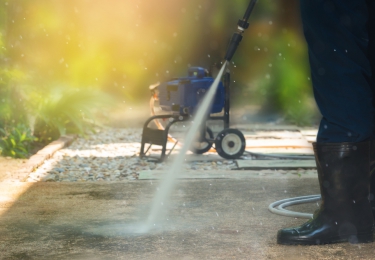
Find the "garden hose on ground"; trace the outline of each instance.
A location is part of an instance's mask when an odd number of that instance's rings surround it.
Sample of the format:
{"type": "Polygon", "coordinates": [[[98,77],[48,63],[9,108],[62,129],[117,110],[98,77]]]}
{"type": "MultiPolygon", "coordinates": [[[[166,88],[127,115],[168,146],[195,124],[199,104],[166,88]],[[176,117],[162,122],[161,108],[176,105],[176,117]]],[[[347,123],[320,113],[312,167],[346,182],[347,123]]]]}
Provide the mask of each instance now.
{"type": "Polygon", "coordinates": [[[321,196],[319,195],[310,195],[308,196],[304,196],[286,199],[281,200],[270,204],[268,208],[271,212],[276,214],[290,217],[301,218],[312,218],[314,214],[296,212],[284,209],[284,207],[300,204],[308,203],[317,202],[321,200],[321,196]]]}

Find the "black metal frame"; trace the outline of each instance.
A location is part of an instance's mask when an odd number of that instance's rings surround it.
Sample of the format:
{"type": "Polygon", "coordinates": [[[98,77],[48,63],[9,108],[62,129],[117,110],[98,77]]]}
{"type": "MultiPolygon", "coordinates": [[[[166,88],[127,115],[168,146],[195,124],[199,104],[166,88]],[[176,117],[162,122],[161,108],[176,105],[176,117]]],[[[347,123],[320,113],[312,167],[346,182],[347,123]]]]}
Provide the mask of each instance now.
{"type": "MultiPolygon", "coordinates": [[[[160,158],[153,158],[159,161],[163,161],[167,155],[167,158],[176,146],[178,142],[176,142],[172,148],[166,156],[167,151],[167,147],[168,137],[169,130],[172,125],[178,122],[190,121],[193,117],[190,115],[158,115],[150,117],[144,124],[143,128],[141,145],[140,152],[140,157],[146,157],[146,153],[148,152],[152,145],[157,145],[162,146],[162,149],[160,158]],[[149,127],[149,125],[152,121],[157,119],[166,119],[170,120],[165,129],[154,129],[149,127]],[[145,145],[147,143],[151,145],[145,150],[145,145]]],[[[228,71],[223,77],[223,83],[225,92],[224,107],[224,116],[213,116],[209,115],[201,130],[202,131],[201,136],[208,142],[212,144],[214,143],[215,139],[209,139],[205,138],[205,133],[207,125],[207,121],[212,120],[222,120],[224,124],[224,129],[228,129],[230,124],[230,74],[228,71]]]]}

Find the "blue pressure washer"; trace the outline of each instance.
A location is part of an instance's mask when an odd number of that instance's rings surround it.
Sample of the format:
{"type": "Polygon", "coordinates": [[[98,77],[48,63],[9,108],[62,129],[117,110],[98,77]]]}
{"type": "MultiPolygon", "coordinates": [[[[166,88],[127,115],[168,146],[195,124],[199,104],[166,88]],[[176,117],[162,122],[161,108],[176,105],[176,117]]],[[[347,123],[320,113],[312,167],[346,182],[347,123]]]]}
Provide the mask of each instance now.
{"type": "MultiPolygon", "coordinates": [[[[157,145],[162,146],[160,161],[164,160],[166,155],[167,145],[170,127],[177,122],[190,121],[194,118],[195,113],[200,101],[213,83],[214,79],[205,68],[197,67],[189,68],[187,77],[178,78],[160,84],[155,87],[150,88],[152,95],[156,97],[159,101],[160,107],[167,114],[151,116],[144,124],[141,143],[140,156],[144,157],[152,145],[157,145]],[[151,122],[156,120],[164,120],[168,122],[166,126],[160,129],[156,129],[149,126],[151,122]],[[145,151],[145,143],[150,145],[145,151]]],[[[192,151],[197,154],[202,154],[209,151],[214,144],[217,153],[222,157],[228,159],[239,159],[245,151],[246,143],[243,133],[237,129],[229,128],[230,96],[230,73],[226,71],[219,85],[210,111],[206,121],[201,128],[198,139],[199,146],[193,146],[192,151]],[[207,125],[208,120],[222,120],[224,128],[215,138],[212,131],[207,125]],[[212,115],[223,112],[222,115],[212,115]]],[[[248,20],[257,0],[251,0],[243,18],[238,21],[238,30],[233,35],[230,42],[225,56],[225,60],[230,61],[243,37],[242,35],[249,26],[248,20]]],[[[174,146],[170,150],[168,156],[178,143],[176,140],[174,146]]]]}

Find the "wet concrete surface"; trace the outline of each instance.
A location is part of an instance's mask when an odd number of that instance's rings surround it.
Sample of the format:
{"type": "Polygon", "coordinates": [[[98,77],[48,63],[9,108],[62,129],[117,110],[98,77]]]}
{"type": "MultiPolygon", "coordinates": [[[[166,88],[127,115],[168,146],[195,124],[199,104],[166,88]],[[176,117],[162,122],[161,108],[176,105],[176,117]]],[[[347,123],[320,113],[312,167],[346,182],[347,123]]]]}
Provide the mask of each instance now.
{"type": "MultiPolygon", "coordinates": [[[[319,193],[317,180],[312,178],[290,179],[219,179],[179,180],[169,202],[164,204],[165,216],[148,233],[138,233],[138,227],[144,224],[154,195],[160,182],[149,180],[117,183],[113,182],[105,183],[0,183],[0,259],[375,259],[375,244],[352,245],[347,243],[321,246],[282,246],[276,244],[276,233],[278,229],[299,224],[307,220],[281,216],[270,213],[267,208],[270,203],[285,198],[319,193]]],[[[296,206],[292,210],[312,212],[318,207],[315,203],[296,206]]]]}

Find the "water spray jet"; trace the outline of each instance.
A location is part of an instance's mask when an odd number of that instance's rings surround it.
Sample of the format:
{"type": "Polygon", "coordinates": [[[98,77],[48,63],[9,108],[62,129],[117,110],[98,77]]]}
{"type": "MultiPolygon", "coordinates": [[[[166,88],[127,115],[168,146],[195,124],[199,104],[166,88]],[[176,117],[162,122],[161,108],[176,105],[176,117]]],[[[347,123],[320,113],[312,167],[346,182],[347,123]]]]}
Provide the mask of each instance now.
{"type": "MultiPolygon", "coordinates": [[[[155,86],[151,89],[153,96],[159,93],[158,97],[162,108],[167,111],[172,112],[172,114],[154,116],[147,120],[143,129],[140,156],[145,157],[152,145],[162,145],[162,153],[159,161],[165,160],[166,155],[166,148],[169,135],[168,134],[170,127],[175,123],[190,120],[191,125],[184,139],[184,142],[178,154],[174,159],[171,166],[165,176],[153,200],[151,209],[145,224],[136,232],[143,233],[147,233],[153,228],[160,219],[164,203],[169,198],[182,165],[183,165],[186,153],[190,150],[199,154],[207,152],[214,143],[217,153],[224,158],[229,159],[236,159],[242,156],[246,146],[246,142],[243,134],[238,129],[229,129],[229,76],[224,79],[225,89],[221,81],[228,65],[242,39],[242,35],[249,26],[248,20],[257,0],[251,0],[243,18],[238,21],[238,28],[231,40],[220,70],[215,79],[207,77],[205,69],[195,67],[190,69],[188,78],[183,78],[155,86]],[[207,127],[206,123],[207,119],[216,120],[222,120],[224,124],[224,129],[213,139],[212,131],[207,127]],[[158,119],[169,120],[168,125],[162,129],[153,129],[149,127],[149,123],[158,119]],[[196,149],[193,145],[197,138],[198,133],[198,142],[208,144],[202,149],[196,149]],[[208,115],[211,113],[218,113],[217,109],[223,112],[223,116],[217,117],[212,117],[208,115]],[[145,143],[151,144],[145,152],[145,143]],[[221,89],[225,90],[225,94],[220,96],[221,89]]],[[[177,140],[172,149],[169,153],[169,155],[177,144],[177,140]]]]}

